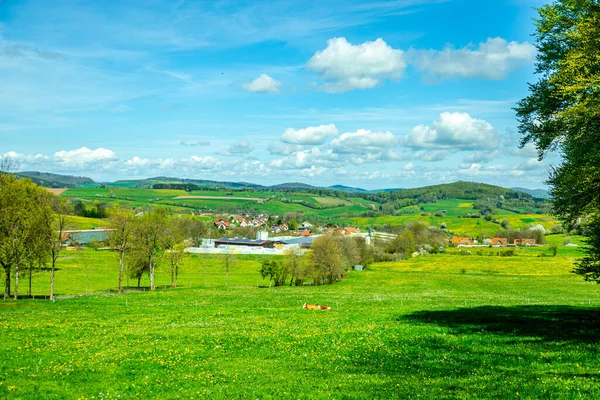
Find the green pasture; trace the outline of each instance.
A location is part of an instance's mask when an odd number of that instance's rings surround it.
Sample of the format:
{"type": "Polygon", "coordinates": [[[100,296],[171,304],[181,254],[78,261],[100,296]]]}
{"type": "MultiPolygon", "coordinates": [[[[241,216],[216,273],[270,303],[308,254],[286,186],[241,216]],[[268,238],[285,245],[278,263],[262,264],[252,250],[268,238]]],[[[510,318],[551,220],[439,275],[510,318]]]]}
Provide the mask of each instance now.
{"type": "Polygon", "coordinates": [[[78,216],[67,216],[67,229],[79,230],[94,229],[94,228],[107,227],[108,221],[102,219],[82,217],[78,216]]]}
{"type": "MultiPolygon", "coordinates": [[[[56,301],[26,300],[0,302],[0,329],[3,339],[0,349],[0,398],[12,399],[67,398],[79,399],[196,398],[292,398],[296,399],[483,398],[495,399],[516,398],[599,398],[600,288],[570,273],[573,265],[573,254],[563,255],[561,246],[557,257],[542,257],[526,248],[514,257],[463,255],[453,252],[370,266],[366,271],[352,272],[338,284],[318,287],[257,287],[260,256],[235,257],[229,279],[229,287],[225,287],[224,258],[216,256],[193,257],[181,271],[178,288],[147,292],[63,298],[56,301]],[[301,309],[303,302],[331,305],[331,312],[312,312],[301,309]]],[[[65,253],[58,262],[57,289],[60,294],[84,293],[86,276],[89,292],[116,287],[116,254],[87,250],[65,253]]],[[[34,276],[34,293],[47,283],[47,272],[34,276]]],[[[168,282],[167,271],[162,268],[156,273],[160,286],[168,282]]]]}
{"type": "Polygon", "coordinates": [[[222,196],[232,197],[237,198],[235,197],[243,198],[247,197],[254,198],[264,198],[279,194],[278,193],[269,191],[238,191],[216,190],[196,190],[194,191],[186,192],[185,196],[186,195],[203,196],[215,196],[224,197],[222,196]]]}
{"type": "Polygon", "coordinates": [[[472,200],[454,199],[441,199],[443,200],[438,200],[434,203],[424,203],[422,204],[425,211],[429,213],[434,214],[439,211],[446,211],[446,217],[454,217],[465,216],[468,214],[472,214],[480,212],[472,207],[472,200]]]}

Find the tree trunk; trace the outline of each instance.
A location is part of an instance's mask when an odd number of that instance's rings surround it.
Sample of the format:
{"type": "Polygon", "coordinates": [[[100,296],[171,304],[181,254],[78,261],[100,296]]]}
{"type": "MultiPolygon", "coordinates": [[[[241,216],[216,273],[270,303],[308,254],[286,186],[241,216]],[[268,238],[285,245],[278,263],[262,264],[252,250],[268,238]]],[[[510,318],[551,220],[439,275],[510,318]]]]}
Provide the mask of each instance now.
{"type": "Polygon", "coordinates": [[[54,289],[55,269],[55,259],[53,256],[52,258],[51,272],[50,289],[50,300],[53,301],[54,299],[54,289]]]}
{"type": "Polygon", "coordinates": [[[30,268],[29,271],[29,282],[28,295],[31,296],[32,296],[32,274],[33,268],[30,268]]]}
{"type": "Polygon", "coordinates": [[[175,288],[175,266],[172,262],[171,264],[171,287],[174,288],[175,288]]]}
{"type": "Polygon", "coordinates": [[[141,287],[141,276],[142,275],[138,276],[138,281],[137,288],[140,289],[141,287]]]}
{"type": "Polygon", "coordinates": [[[124,270],[124,251],[122,250],[120,251],[119,262],[119,268],[120,266],[119,275],[119,282],[118,289],[119,293],[122,293],[123,272],[124,270]]]}
{"type": "Polygon", "coordinates": [[[15,288],[14,299],[16,300],[18,299],[19,279],[19,263],[16,263],[15,266],[15,288]]]}
{"type": "Polygon", "coordinates": [[[5,282],[5,288],[4,299],[7,300],[11,295],[11,290],[10,283],[11,285],[10,276],[10,268],[5,268],[6,279],[5,282]]]}
{"type": "Polygon", "coordinates": [[[150,288],[151,290],[155,290],[154,273],[154,265],[152,261],[150,263],[149,273],[150,271],[150,288]]]}

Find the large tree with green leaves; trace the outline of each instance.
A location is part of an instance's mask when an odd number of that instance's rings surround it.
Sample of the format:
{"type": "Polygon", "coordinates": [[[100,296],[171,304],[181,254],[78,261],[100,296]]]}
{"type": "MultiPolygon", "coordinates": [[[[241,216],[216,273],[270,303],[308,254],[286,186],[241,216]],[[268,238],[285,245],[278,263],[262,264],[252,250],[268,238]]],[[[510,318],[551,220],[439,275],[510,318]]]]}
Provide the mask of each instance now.
{"type": "Polygon", "coordinates": [[[113,208],[109,221],[109,225],[113,229],[110,236],[110,243],[119,252],[119,276],[118,289],[119,293],[122,293],[123,287],[123,277],[126,253],[130,244],[130,240],[132,229],[134,225],[134,212],[129,207],[122,205],[113,208]]]}
{"type": "Polygon", "coordinates": [[[588,246],[586,255],[577,265],[575,272],[584,276],[586,280],[600,282],[600,4],[598,0],[557,0],[538,9],[540,17],[536,22],[536,46],[538,50],[536,69],[539,79],[529,86],[529,96],[521,100],[516,108],[519,124],[519,130],[522,135],[521,146],[532,143],[536,146],[541,160],[549,151],[558,150],[563,156],[563,162],[551,172],[548,183],[552,186],[553,204],[556,213],[564,218],[567,225],[583,220],[587,221],[588,246]]]}

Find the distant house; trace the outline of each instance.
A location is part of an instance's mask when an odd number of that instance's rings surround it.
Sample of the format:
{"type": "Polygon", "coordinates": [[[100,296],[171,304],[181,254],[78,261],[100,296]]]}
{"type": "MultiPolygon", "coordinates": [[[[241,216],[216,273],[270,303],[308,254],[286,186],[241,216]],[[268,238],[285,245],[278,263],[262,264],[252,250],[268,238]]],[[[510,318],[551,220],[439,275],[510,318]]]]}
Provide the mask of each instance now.
{"type": "Polygon", "coordinates": [[[244,217],[242,216],[238,216],[237,218],[236,216],[235,222],[241,227],[247,227],[251,226],[251,225],[248,220],[244,217]]]}
{"type": "Polygon", "coordinates": [[[475,240],[469,237],[454,237],[451,239],[451,243],[457,245],[473,245],[475,240]]]}
{"type": "Polygon", "coordinates": [[[492,238],[491,240],[491,244],[492,246],[496,246],[500,245],[505,246],[507,245],[507,239],[505,238],[492,238]]]}
{"type": "Polygon", "coordinates": [[[302,227],[297,229],[297,233],[302,236],[309,236],[312,234],[312,230],[310,228],[302,227]]]}
{"type": "Polygon", "coordinates": [[[306,221],[301,224],[302,229],[303,228],[312,228],[313,226],[314,225],[309,222],[306,221]]]}
{"type": "Polygon", "coordinates": [[[230,225],[230,223],[229,221],[222,218],[217,220],[214,223],[215,227],[216,227],[219,229],[229,229],[230,225]]]}
{"type": "Polygon", "coordinates": [[[534,239],[515,239],[513,244],[516,246],[525,246],[536,245],[536,240],[534,239]]]}
{"type": "Polygon", "coordinates": [[[342,230],[344,230],[344,234],[347,235],[354,233],[359,233],[360,231],[361,230],[357,227],[346,227],[342,230]]]}
{"type": "Polygon", "coordinates": [[[273,225],[271,228],[271,232],[275,233],[279,233],[284,232],[289,230],[289,228],[287,224],[283,223],[284,224],[277,225],[273,225]]]}

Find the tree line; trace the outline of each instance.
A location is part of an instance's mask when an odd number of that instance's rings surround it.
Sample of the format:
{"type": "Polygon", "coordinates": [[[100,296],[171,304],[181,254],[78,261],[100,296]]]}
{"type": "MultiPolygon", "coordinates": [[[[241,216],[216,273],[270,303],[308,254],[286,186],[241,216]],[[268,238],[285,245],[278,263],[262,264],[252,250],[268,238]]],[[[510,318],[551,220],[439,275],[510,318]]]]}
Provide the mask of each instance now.
{"type": "MultiPolygon", "coordinates": [[[[5,275],[5,284],[4,299],[11,298],[11,277],[14,273],[14,298],[18,299],[20,288],[20,277],[29,275],[29,293],[31,293],[31,277],[34,270],[42,268],[49,263],[51,275],[50,280],[50,299],[54,299],[54,283],[56,262],[62,249],[63,234],[68,226],[67,216],[69,212],[69,205],[65,200],[34,184],[29,179],[18,179],[12,174],[0,172],[0,265],[5,275]]],[[[7,171],[10,167],[5,160],[1,160],[0,171],[7,171]]]]}
{"type": "Polygon", "coordinates": [[[338,234],[327,234],[317,238],[312,242],[310,251],[304,252],[298,248],[288,251],[283,259],[270,259],[263,262],[259,272],[263,279],[268,279],[276,286],[300,286],[305,284],[320,285],[335,283],[344,277],[348,271],[356,265],[366,265],[372,261],[369,248],[363,238],[359,237],[342,236],[338,234]]]}

